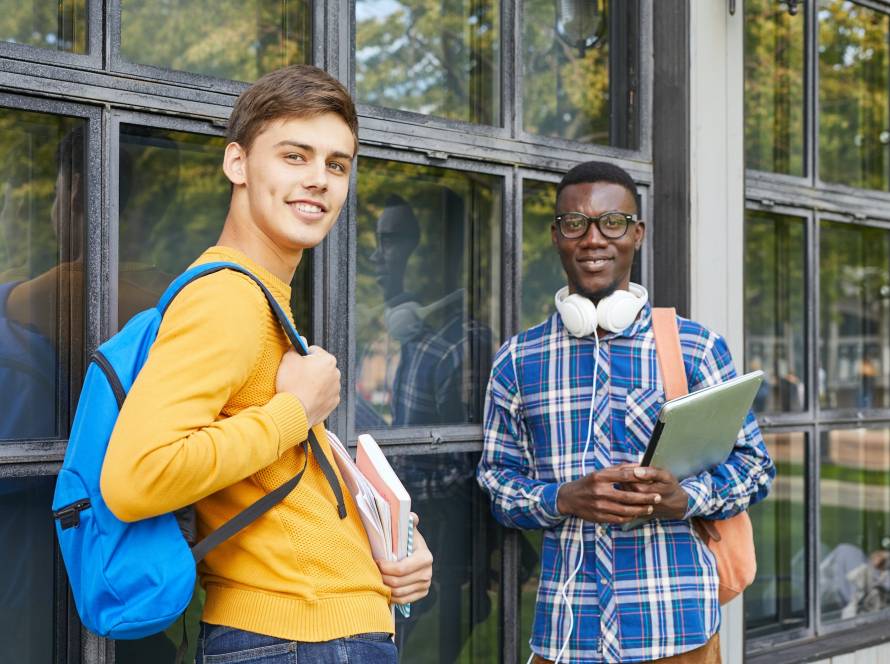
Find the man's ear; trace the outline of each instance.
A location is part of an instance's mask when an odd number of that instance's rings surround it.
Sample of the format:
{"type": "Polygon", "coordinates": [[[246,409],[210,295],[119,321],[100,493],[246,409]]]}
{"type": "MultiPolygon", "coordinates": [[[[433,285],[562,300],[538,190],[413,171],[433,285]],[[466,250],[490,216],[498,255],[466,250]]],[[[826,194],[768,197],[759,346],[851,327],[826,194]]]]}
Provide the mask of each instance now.
{"type": "Polygon", "coordinates": [[[223,170],[226,176],[233,185],[242,185],[246,183],[246,152],[238,143],[232,142],[226,146],[223,163],[223,170]]]}
{"type": "Polygon", "coordinates": [[[552,222],[551,227],[551,238],[553,246],[557,246],[558,242],[558,232],[556,224],[552,222]]]}
{"type": "Polygon", "coordinates": [[[645,222],[639,221],[634,225],[635,243],[635,250],[640,251],[645,237],[645,222]]]}

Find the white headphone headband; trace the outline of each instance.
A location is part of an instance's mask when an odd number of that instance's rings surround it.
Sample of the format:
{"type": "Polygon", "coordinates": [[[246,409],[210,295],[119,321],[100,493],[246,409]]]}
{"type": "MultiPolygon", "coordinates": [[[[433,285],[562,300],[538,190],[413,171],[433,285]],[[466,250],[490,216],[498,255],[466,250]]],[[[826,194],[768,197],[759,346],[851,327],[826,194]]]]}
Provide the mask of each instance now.
{"type": "Polygon", "coordinates": [[[622,331],[632,324],[648,300],[648,294],[645,287],[631,282],[627,290],[617,290],[594,305],[590,299],[581,295],[568,293],[568,287],[564,287],[555,294],[555,305],[568,332],[577,337],[590,336],[599,327],[605,330],[616,333],[622,331]]]}

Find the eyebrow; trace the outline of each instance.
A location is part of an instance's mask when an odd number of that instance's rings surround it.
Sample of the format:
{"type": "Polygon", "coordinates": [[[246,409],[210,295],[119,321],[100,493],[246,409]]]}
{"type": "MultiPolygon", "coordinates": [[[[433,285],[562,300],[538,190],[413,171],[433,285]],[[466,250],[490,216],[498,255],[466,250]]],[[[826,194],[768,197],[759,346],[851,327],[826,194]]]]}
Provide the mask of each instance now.
{"type": "MultiPolygon", "coordinates": [[[[314,154],[318,151],[313,146],[301,143],[291,140],[284,140],[277,143],[272,147],[277,148],[285,146],[295,147],[314,154]]],[[[341,151],[335,151],[330,154],[331,157],[351,160],[355,156],[341,151]]]]}

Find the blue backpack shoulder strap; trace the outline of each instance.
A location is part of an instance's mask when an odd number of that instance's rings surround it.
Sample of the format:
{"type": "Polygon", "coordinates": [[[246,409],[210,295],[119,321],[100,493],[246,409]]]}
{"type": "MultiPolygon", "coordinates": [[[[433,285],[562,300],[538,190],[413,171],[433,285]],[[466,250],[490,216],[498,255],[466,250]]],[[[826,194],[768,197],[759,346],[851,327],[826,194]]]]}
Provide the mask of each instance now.
{"type": "Polygon", "coordinates": [[[169,306],[182,289],[197,279],[224,269],[235,271],[245,275],[252,279],[262,291],[295,350],[303,355],[308,355],[308,349],[290,319],[285,313],[277,301],[262,281],[250,271],[237,263],[220,261],[193,266],[183,273],[169,285],[160,299],[157,308],[163,316],[169,306]]]}
{"type": "MultiPolygon", "coordinates": [[[[189,284],[201,277],[226,269],[235,271],[250,277],[262,291],[294,349],[302,355],[308,355],[308,348],[291,321],[272,294],[261,280],[249,270],[238,264],[230,262],[212,262],[195,266],[187,270],[171,283],[160,299],[157,308],[162,316],[178,293],[189,284]]],[[[200,562],[211,550],[249,525],[281,501],[297,486],[306,468],[305,463],[303,469],[294,477],[258,500],[233,517],[192,547],[192,553],[196,562],[200,562]]],[[[346,509],[343,495],[337,476],[319,443],[315,432],[309,429],[308,444],[318,463],[337,501],[337,511],[340,519],[346,518],[346,509]]]]}

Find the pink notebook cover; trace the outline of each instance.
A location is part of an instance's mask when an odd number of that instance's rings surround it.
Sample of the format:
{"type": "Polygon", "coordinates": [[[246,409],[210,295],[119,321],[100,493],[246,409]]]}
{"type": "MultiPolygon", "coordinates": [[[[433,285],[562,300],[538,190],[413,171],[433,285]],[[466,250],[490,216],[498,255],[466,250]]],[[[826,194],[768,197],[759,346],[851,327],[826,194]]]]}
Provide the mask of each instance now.
{"type": "MultiPolygon", "coordinates": [[[[356,464],[360,471],[388,503],[391,511],[391,521],[393,552],[398,560],[399,552],[399,525],[402,520],[400,501],[395,492],[383,478],[360,440],[356,451],[356,464]]],[[[388,463],[381,454],[384,463],[388,463]]]]}

